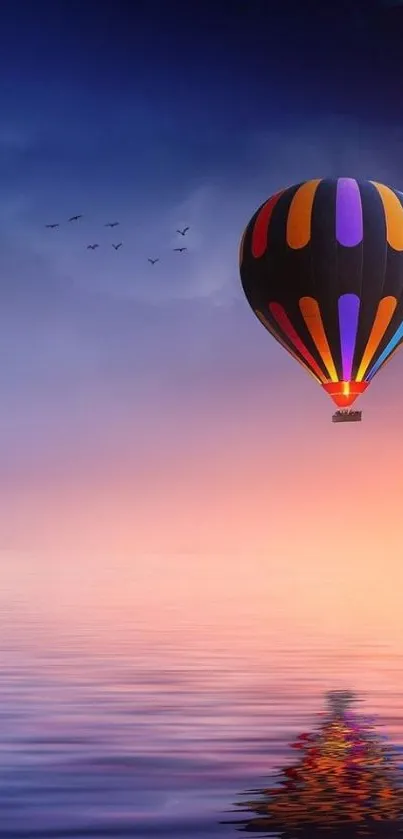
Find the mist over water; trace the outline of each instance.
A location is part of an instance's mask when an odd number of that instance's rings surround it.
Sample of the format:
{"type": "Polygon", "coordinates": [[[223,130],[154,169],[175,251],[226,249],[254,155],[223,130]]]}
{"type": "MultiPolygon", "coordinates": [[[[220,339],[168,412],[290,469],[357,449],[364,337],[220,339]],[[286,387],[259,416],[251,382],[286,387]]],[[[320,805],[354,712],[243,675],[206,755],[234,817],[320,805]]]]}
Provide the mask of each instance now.
{"type": "Polygon", "coordinates": [[[324,693],[330,689],[355,689],[363,700],[359,710],[376,716],[382,732],[398,745],[403,744],[403,668],[400,653],[385,643],[377,645],[359,638],[323,637],[320,628],[285,637],[268,608],[266,618],[241,611],[219,625],[216,621],[188,617],[161,606],[158,625],[142,613],[90,614],[76,621],[39,616],[11,605],[2,614],[0,705],[1,722],[0,765],[0,837],[31,837],[79,839],[86,837],[227,837],[240,835],[234,826],[219,824],[236,816],[232,805],[246,789],[263,787],[271,773],[291,757],[290,742],[299,733],[317,725],[316,714],[324,709],[324,693]]]}

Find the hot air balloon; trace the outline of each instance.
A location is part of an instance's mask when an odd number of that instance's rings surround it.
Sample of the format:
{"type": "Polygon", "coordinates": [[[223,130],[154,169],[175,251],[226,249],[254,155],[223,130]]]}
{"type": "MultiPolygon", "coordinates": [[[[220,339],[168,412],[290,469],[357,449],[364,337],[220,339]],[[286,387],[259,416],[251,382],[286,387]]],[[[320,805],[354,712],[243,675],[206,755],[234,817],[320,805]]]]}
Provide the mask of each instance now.
{"type": "Polygon", "coordinates": [[[246,227],[240,246],[240,272],[243,289],[253,311],[272,336],[313,376],[339,409],[333,417],[336,422],[361,419],[361,411],[349,411],[351,407],[403,341],[403,193],[377,182],[340,178],[309,180],[284,189],[271,196],[255,213],[246,227]]]}

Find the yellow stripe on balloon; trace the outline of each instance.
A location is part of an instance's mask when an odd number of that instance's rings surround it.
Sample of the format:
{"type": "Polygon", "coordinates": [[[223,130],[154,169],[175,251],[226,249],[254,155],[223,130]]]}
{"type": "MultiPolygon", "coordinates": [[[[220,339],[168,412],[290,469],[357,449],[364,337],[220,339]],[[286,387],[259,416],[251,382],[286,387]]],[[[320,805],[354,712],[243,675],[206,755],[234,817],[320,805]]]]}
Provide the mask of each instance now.
{"type": "Polygon", "coordinates": [[[255,310],[255,314],[263,325],[270,333],[284,348],[295,360],[299,362],[302,367],[320,384],[323,384],[319,379],[299,356],[295,354],[293,350],[286,344],[280,336],[274,329],[263,314],[259,310],[255,310]]]}
{"type": "Polygon", "coordinates": [[[371,181],[377,190],[383,205],[385,215],[387,242],[392,248],[398,251],[403,251],[403,208],[398,198],[391,188],[377,182],[371,181]]]}
{"type": "Polygon", "coordinates": [[[324,328],[318,303],[313,297],[302,297],[299,302],[299,306],[305,322],[318,351],[328,372],[332,382],[338,382],[338,377],[324,328]]]}
{"type": "Polygon", "coordinates": [[[391,320],[397,305],[397,299],[393,296],[386,296],[379,303],[377,312],[365,350],[357,374],[356,379],[357,383],[362,381],[370,363],[382,339],[391,320]]]}
{"type": "Polygon", "coordinates": [[[308,244],[311,236],[311,220],[313,203],[316,191],[321,179],[317,179],[308,181],[301,185],[294,195],[290,205],[287,222],[286,236],[287,244],[294,249],[299,249],[308,244]]]}

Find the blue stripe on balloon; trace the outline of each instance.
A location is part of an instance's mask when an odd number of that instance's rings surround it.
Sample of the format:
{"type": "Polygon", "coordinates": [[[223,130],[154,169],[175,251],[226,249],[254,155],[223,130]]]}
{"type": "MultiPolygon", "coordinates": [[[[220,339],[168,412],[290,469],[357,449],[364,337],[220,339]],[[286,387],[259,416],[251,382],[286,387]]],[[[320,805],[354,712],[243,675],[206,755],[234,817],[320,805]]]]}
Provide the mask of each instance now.
{"type": "Polygon", "coordinates": [[[390,341],[365,378],[365,381],[370,381],[379,369],[383,363],[393,351],[403,337],[403,323],[402,323],[391,340],[390,341]]]}

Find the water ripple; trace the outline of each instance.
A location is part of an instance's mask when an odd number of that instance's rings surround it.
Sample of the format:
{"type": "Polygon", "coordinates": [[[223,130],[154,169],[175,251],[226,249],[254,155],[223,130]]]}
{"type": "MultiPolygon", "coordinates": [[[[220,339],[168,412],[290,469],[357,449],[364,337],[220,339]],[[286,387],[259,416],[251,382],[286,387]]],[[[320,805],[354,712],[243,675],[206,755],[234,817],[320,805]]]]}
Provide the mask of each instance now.
{"type": "Polygon", "coordinates": [[[43,626],[9,616],[0,683],[0,839],[79,839],[109,837],[236,838],[236,828],[220,824],[242,790],[262,787],[268,776],[289,756],[288,744],[299,732],[312,726],[326,690],[343,685],[362,692],[367,713],[377,716],[382,733],[403,744],[402,686],[402,659],[387,648],[365,644],[335,644],[328,649],[315,638],[303,648],[283,645],[275,633],[256,639],[254,624],[240,623],[217,636],[208,626],[202,643],[183,626],[159,633],[142,625],[121,627],[115,638],[101,643],[96,626],[81,631],[48,633],[43,626]]]}

